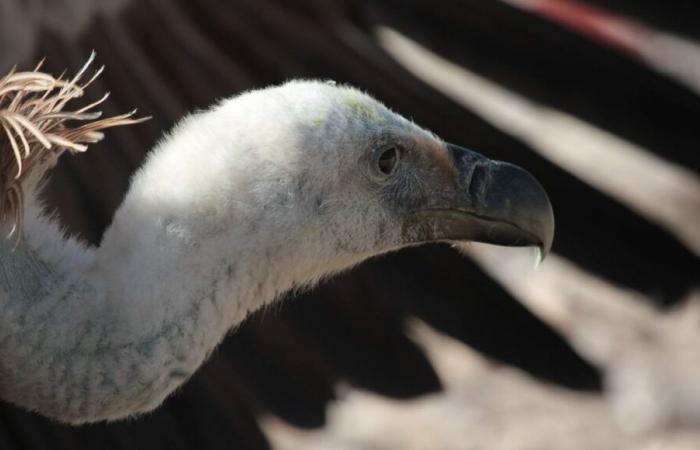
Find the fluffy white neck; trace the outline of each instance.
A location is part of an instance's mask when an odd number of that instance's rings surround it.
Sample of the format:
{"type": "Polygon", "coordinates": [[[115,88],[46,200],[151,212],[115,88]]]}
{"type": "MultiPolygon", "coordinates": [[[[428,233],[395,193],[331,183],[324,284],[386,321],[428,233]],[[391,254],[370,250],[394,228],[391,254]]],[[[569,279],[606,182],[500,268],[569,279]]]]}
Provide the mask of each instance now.
{"type": "Polygon", "coordinates": [[[86,248],[68,238],[42,216],[34,193],[25,212],[24,242],[9,259],[10,243],[0,243],[0,354],[0,397],[70,423],[114,419],[156,408],[164,398],[191,375],[230,329],[242,321],[247,314],[292,288],[313,283],[321,277],[357,263],[368,255],[344,249],[340,242],[326,235],[329,225],[321,212],[323,205],[308,198],[305,185],[299,181],[292,141],[284,154],[268,155],[252,151],[253,136],[246,136],[245,127],[221,126],[228,115],[225,107],[198,116],[196,126],[188,119],[163,143],[133,180],[132,186],[99,248],[86,248]]]}

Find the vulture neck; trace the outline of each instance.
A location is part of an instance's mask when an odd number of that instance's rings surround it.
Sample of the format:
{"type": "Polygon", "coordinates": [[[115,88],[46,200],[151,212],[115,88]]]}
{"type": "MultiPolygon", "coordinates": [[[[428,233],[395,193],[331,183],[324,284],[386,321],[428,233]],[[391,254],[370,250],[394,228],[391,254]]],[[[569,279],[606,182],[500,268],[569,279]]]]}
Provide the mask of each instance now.
{"type": "Polygon", "coordinates": [[[289,290],[314,283],[323,276],[357,263],[367,255],[339,251],[327,234],[328,224],[298,204],[288,188],[261,194],[253,179],[220,161],[211,167],[201,161],[201,149],[178,150],[176,165],[171,158],[172,139],[161,146],[134,179],[132,186],[98,248],[88,248],[64,236],[56,224],[43,217],[35,195],[28,195],[23,241],[12,255],[10,241],[0,243],[0,389],[0,397],[59,420],[74,423],[116,419],[155,408],[198,368],[227,332],[249,314],[289,290]]]}

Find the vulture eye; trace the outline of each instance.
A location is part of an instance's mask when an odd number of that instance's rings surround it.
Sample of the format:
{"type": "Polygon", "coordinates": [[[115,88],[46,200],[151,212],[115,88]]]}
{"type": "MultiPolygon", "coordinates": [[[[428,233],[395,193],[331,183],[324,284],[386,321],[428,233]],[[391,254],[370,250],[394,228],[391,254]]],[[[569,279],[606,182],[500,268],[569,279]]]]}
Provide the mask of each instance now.
{"type": "Polygon", "coordinates": [[[396,147],[392,146],[385,149],[381,154],[378,159],[378,169],[381,174],[385,176],[389,176],[393,174],[397,166],[399,158],[399,152],[396,147]]]}

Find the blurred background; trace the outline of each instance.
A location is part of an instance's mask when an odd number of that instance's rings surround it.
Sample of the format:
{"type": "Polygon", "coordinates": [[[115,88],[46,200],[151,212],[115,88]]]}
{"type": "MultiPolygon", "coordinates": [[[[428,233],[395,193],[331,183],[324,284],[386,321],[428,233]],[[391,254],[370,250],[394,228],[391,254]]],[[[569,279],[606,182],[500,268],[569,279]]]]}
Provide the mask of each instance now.
{"type": "Polygon", "coordinates": [[[299,77],[332,79],[358,86],[444,139],[523,166],[536,175],[548,191],[555,208],[557,232],[552,255],[535,271],[531,251],[471,245],[466,258],[446,245],[424,246],[381,257],[246,321],[181,390],[151,415],[115,423],[71,428],[0,403],[0,449],[640,449],[700,449],[700,45],[700,3],[689,0],[576,0],[254,0],[0,0],[0,74],[17,64],[27,70],[46,57],[44,69],[56,74],[78,70],[93,49],[107,70],[90,89],[90,101],[111,90],[106,115],[133,109],[154,118],[145,124],[108,131],[106,140],[80,156],[62,158],[47,189],[48,207],[59,213],[68,230],[96,244],[127,189],[130,176],[160,135],[188,111],[205,107],[219,98],[299,77]]]}

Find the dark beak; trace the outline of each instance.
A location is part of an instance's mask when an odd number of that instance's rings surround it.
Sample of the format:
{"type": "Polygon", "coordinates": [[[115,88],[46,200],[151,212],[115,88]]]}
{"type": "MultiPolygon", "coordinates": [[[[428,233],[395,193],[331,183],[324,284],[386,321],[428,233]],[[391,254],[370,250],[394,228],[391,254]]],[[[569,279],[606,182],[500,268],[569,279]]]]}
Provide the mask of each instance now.
{"type": "Polygon", "coordinates": [[[467,240],[507,246],[535,246],[540,248],[543,257],[550,251],[555,229],[552,207],[545,190],[529,172],[517,166],[504,162],[491,160],[478,153],[448,143],[457,174],[457,192],[447,194],[441,201],[419,212],[422,224],[417,229],[423,237],[442,240],[467,240]]]}

